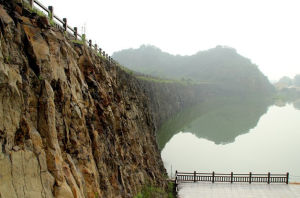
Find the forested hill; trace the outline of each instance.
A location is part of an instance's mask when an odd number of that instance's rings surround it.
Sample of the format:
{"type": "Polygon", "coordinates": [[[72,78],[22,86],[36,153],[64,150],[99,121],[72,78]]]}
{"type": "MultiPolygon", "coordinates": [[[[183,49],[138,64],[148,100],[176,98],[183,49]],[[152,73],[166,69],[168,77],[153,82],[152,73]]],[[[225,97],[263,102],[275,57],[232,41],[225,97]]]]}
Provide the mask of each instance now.
{"type": "Polygon", "coordinates": [[[235,49],[223,46],[219,46],[205,51],[201,51],[191,56],[172,55],[162,51],[156,47],[147,45],[143,45],[137,49],[128,49],[117,52],[113,54],[114,59],[115,59],[125,66],[135,71],[163,78],[166,78],[182,80],[193,83],[211,83],[218,84],[222,87],[229,90],[234,91],[252,93],[261,93],[266,94],[271,93],[275,90],[267,78],[250,60],[238,54],[235,49]]]}

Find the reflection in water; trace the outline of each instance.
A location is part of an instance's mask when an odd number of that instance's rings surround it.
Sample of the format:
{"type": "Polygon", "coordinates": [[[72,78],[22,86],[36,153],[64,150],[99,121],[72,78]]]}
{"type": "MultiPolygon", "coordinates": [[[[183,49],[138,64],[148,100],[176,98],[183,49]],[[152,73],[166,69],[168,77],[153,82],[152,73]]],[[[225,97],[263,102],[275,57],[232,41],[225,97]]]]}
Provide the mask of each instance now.
{"type": "MultiPolygon", "coordinates": [[[[180,132],[173,136],[165,146],[161,153],[165,166],[171,176],[170,167],[172,166],[174,175],[174,170],[190,172],[195,170],[199,172],[210,172],[215,171],[223,173],[229,173],[232,171],[238,173],[247,173],[251,171],[254,173],[281,173],[290,172],[290,181],[300,181],[300,158],[298,157],[300,148],[299,139],[300,141],[300,111],[295,109],[291,104],[284,107],[271,106],[266,114],[261,117],[258,123],[255,123],[256,127],[252,128],[249,133],[238,136],[233,143],[222,145],[217,145],[213,142],[202,138],[196,137],[196,135],[188,132],[180,132]]],[[[235,118],[241,121],[244,119],[235,118]]],[[[244,126],[251,126],[248,123],[244,126]]],[[[243,114],[238,114],[242,116],[243,114]]]]}
{"type": "Polygon", "coordinates": [[[180,131],[188,131],[194,134],[198,137],[207,139],[219,144],[223,144],[233,142],[237,136],[248,132],[252,128],[256,126],[259,119],[267,110],[270,102],[261,100],[248,100],[229,99],[225,100],[217,100],[203,103],[192,107],[182,112],[171,119],[162,126],[158,133],[158,141],[160,148],[164,148],[165,144],[176,134],[180,131]]]}
{"type": "Polygon", "coordinates": [[[300,109],[300,99],[293,102],[294,109],[295,108],[299,110],[300,110],[300,109]]]}

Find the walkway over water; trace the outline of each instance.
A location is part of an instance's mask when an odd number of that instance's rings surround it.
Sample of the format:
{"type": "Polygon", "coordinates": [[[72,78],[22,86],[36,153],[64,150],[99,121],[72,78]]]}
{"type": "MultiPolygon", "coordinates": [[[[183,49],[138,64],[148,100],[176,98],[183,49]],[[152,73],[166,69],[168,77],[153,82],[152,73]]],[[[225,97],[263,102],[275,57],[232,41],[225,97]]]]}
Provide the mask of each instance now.
{"type": "Polygon", "coordinates": [[[253,184],[239,183],[222,183],[200,182],[194,183],[180,183],[179,188],[178,197],[181,198],[241,198],[300,198],[300,185],[296,185],[290,184],[289,185],[283,184],[267,184],[257,183],[253,184]]]}

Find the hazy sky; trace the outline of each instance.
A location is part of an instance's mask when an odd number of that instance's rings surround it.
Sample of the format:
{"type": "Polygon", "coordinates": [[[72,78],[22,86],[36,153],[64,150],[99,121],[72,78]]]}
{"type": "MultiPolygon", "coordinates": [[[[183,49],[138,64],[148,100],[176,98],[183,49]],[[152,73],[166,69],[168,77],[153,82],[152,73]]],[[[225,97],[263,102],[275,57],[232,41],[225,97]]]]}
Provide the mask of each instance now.
{"type": "Polygon", "coordinates": [[[300,73],[300,10],[300,0],[294,0],[125,0],[75,0],[71,1],[63,0],[58,1],[52,0],[39,0],[46,5],[53,5],[56,13],[60,18],[67,17],[70,25],[79,27],[86,26],[87,39],[91,39],[110,54],[121,49],[136,48],[143,44],[152,44],[167,52],[174,54],[188,55],[220,45],[226,45],[237,49],[240,54],[249,58],[272,80],[277,79],[285,75],[293,77],[296,73],[300,73]]]}

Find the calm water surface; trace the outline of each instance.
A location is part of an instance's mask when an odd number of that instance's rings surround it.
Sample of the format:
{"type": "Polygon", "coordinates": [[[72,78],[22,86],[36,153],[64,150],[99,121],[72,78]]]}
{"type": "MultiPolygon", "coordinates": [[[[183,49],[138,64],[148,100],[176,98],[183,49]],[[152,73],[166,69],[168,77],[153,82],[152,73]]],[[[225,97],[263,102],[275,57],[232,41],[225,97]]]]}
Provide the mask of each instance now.
{"type": "MultiPolygon", "coordinates": [[[[290,172],[291,180],[296,181],[300,181],[300,110],[296,109],[294,105],[290,104],[282,107],[250,102],[244,103],[225,104],[217,105],[212,108],[207,108],[205,112],[196,114],[191,110],[169,122],[160,133],[164,135],[159,135],[159,143],[162,149],[162,156],[165,167],[170,175],[174,175],[175,170],[182,171],[212,172],[229,173],[232,171],[236,173],[246,173],[250,172],[257,173],[283,173],[290,172]],[[176,125],[183,119],[188,119],[180,124],[183,125],[176,128],[169,127],[170,124],[176,125]],[[189,113],[195,116],[192,120],[186,118],[189,113]],[[169,132],[173,129],[173,133],[169,132]]],[[[203,106],[198,109],[205,109],[203,106]]]]}

